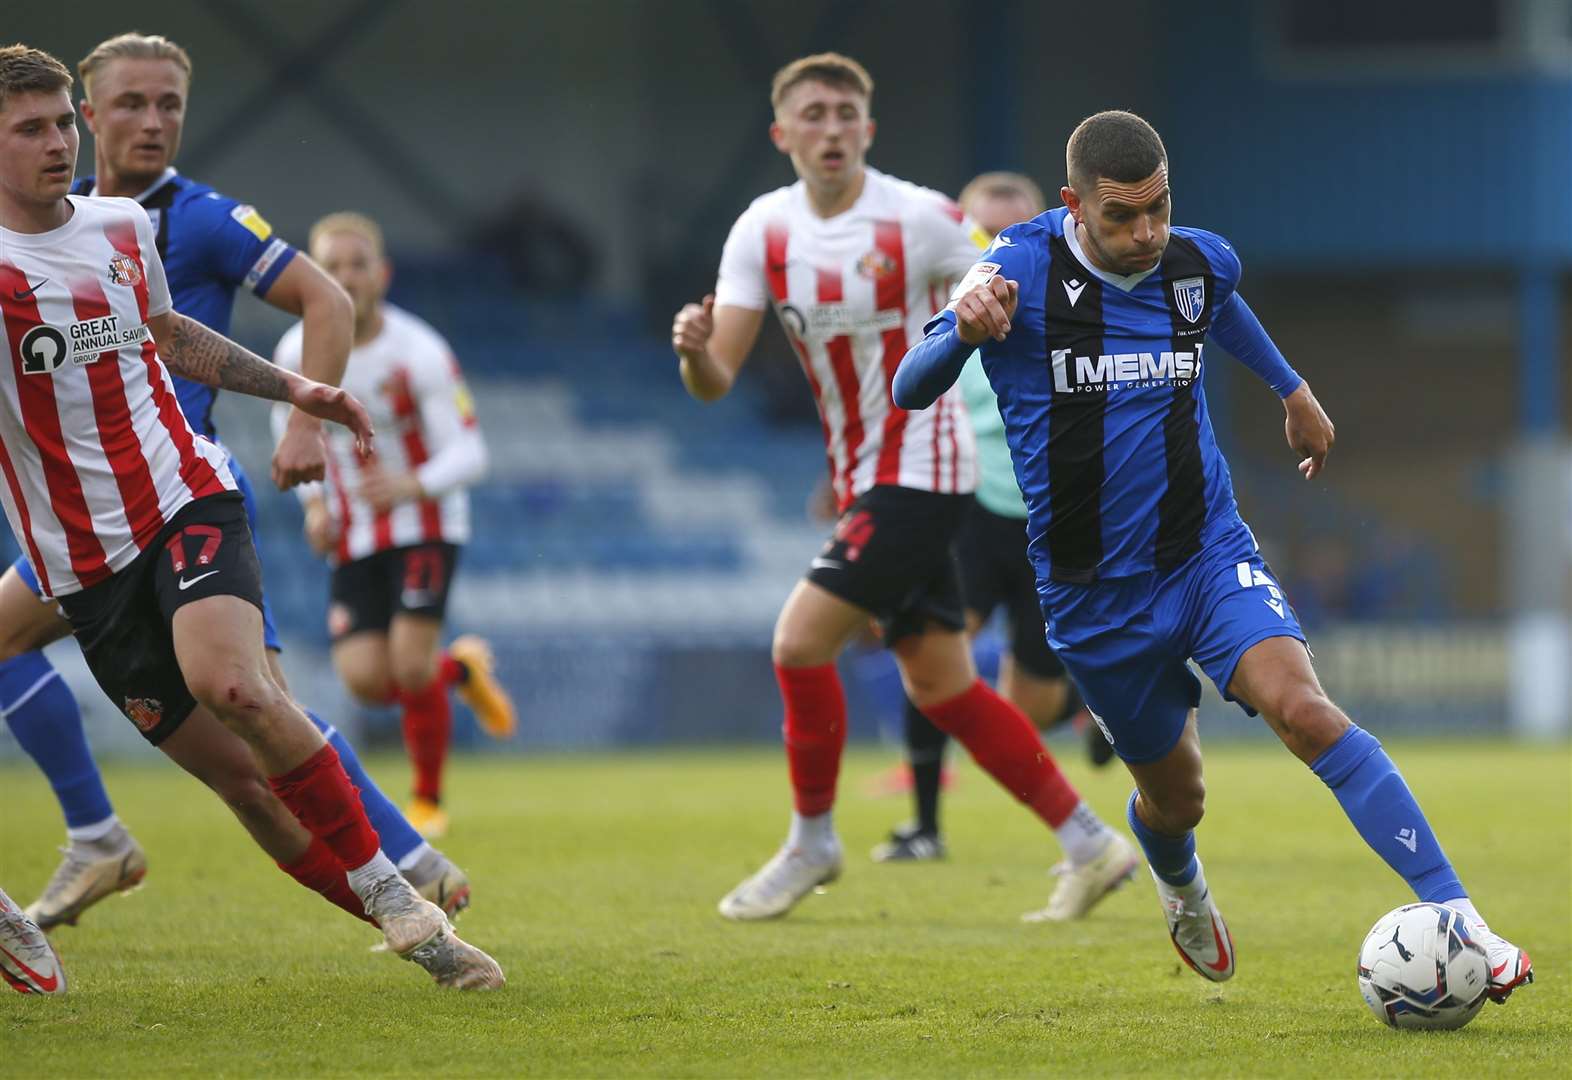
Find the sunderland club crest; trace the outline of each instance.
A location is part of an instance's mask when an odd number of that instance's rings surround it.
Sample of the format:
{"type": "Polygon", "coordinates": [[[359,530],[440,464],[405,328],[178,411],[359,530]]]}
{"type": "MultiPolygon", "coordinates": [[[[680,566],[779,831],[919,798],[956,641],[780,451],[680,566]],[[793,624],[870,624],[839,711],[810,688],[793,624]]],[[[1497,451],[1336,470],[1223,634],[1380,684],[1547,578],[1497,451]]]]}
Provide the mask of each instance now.
{"type": "Polygon", "coordinates": [[[124,287],[133,287],[141,283],[143,279],[141,268],[136,260],[126,253],[117,251],[109,260],[109,279],[113,284],[124,287]]]}
{"type": "Polygon", "coordinates": [[[1196,323],[1206,309],[1206,298],[1205,279],[1201,277],[1192,277],[1173,282],[1172,287],[1178,311],[1192,324],[1196,323]]]}

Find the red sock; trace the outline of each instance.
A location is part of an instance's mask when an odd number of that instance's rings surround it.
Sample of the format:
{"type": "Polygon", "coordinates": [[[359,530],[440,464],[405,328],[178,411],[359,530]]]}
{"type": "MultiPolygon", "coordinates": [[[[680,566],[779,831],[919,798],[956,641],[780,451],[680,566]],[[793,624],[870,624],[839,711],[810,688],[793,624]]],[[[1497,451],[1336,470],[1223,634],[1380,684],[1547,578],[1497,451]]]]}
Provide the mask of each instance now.
{"type": "Polygon", "coordinates": [[[846,707],[841,684],[834,664],[815,667],[775,667],[785,706],[783,732],[797,812],[805,816],[816,816],[828,811],[834,803],[840,761],[847,734],[846,707]]]}
{"type": "Polygon", "coordinates": [[[451,735],[452,713],[446,684],[440,677],[420,691],[401,691],[398,696],[402,709],[402,727],[405,744],[414,769],[413,792],[415,796],[436,802],[440,800],[442,772],[451,735]]]}
{"type": "Polygon", "coordinates": [[[463,664],[451,656],[449,652],[444,649],[440,657],[436,681],[445,687],[464,683],[468,678],[468,670],[463,664]]]}
{"type": "Polygon", "coordinates": [[[922,710],[935,726],[955,737],[997,782],[1054,828],[1068,819],[1081,799],[1059,768],[1032,725],[1019,710],[979,679],[965,692],[949,700],[922,710]]]}
{"type": "Polygon", "coordinates": [[[320,838],[313,837],[310,846],[295,862],[288,864],[281,862],[277,864],[283,871],[307,888],[319,893],[332,903],[357,917],[375,925],[375,921],[366,914],[362,902],[349,885],[344,869],[332,852],[320,838]]]}
{"type": "Polygon", "coordinates": [[[308,831],[328,848],[343,870],[358,868],[369,862],[379,851],[379,838],[367,819],[356,789],[348,778],[333,747],[326,743],[322,748],[289,772],[269,778],[269,786],[308,831]]]}

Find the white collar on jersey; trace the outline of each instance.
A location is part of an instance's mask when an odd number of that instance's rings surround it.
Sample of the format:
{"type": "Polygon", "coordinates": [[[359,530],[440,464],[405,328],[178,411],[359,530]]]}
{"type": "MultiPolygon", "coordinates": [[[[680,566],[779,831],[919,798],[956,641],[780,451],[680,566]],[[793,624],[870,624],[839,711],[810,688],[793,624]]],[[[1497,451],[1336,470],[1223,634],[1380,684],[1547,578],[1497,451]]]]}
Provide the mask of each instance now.
{"type": "MultiPolygon", "coordinates": [[[[133,198],[139,203],[143,203],[178,174],[176,169],[172,166],[168,166],[156,181],[149,187],[133,198]]],[[[95,176],[95,182],[92,188],[87,194],[91,197],[96,197],[100,195],[95,176]]]]}
{"type": "Polygon", "coordinates": [[[1161,264],[1155,265],[1149,270],[1130,275],[1117,275],[1096,267],[1084,253],[1078,241],[1075,219],[1067,210],[1064,219],[1064,234],[1066,242],[1075,258],[1092,274],[1105,283],[1110,284],[1126,292],[1134,290],[1140,283],[1157,270],[1161,264]]]}

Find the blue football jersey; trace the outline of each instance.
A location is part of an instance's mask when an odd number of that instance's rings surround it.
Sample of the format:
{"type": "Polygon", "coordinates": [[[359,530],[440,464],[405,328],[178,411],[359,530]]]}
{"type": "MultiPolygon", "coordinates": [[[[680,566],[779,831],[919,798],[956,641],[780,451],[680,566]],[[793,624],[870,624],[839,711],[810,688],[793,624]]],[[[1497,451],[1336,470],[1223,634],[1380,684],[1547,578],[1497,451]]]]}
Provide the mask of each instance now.
{"type": "MultiPolygon", "coordinates": [[[[222,334],[228,335],[236,290],[244,285],[259,296],[265,295],[297,252],[292,246],[274,235],[271,227],[256,210],[168,168],[159,181],[136,198],[153,222],[157,249],[164,265],[175,310],[222,334]]],[[[195,431],[216,439],[211,413],[217,389],[176,376],[174,382],[180,407],[195,431]]],[[[95,177],[80,178],[72,188],[75,194],[93,194],[95,177]]]]}
{"type": "MultiPolygon", "coordinates": [[[[1229,471],[1215,440],[1202,387],[1203,343],[1213,316],[1235,291],[1242,267],[1228,243],[1204,230],[1175,227],[1161,262],[1153,270],[1124,277],[1095,269],[1079,248],[1069,210],[1061,207],[1003,231],[967,280],[995,273],[1019,282],[1019,306],[1006,341],[984,343],[981,362],[997,394],[1019,484],[1028,505],[1029,551],[1040,580],[1079,583],[1177,567],[1239,521],[1229,471]]],[[[937,317],[954,322],[952,311],[937,317]]]]}

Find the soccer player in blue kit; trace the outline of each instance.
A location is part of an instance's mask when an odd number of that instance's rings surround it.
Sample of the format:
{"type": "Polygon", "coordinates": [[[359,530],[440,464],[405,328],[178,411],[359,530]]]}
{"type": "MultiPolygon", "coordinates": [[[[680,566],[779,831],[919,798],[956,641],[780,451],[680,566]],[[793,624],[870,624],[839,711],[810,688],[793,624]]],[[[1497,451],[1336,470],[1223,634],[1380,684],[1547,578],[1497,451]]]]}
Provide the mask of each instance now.
{"type": "MultiPolygon", "coordinates": [[[[179,174],[171,165],[178,149],[191,73],[190,59],[182,48],[162,37],[128,33],[101,42],[79,65],[86,96],[81,110],[95,136],[96,176],[78,179],[72,194],[134,197],[149,212],[177,310],[227,335],[236,290],[243,285],[274,306],[304,317],[307,376],[337,385],[351,346],[353,311],[347,297],[321,269],[278,237],[256,210],[179,174]]],[[[0,709],[17,740],[47,775],[66,816],[69,844],[53,877],[26,913],[45,929],[75,920],[94,902],[139,883],[147,869],[144,853],[115,814],[85,740],[78,704],[40,648],[71,631],[54,604],[39,602],[37,581],[25,559],[20,559],[0,577],[0,709]]],[[[217,722],[194,717],[158,744],[162,751],[222,796],[257,842],[292,877],[344,907],[359,907],[341,872],[272,792],[244,741],[217,722]]],[[[339,755],[388,854],[424,896],[452,914],[467,904],[470,890],[464,873],[420,837],[364,772],[348,743],[331,726],[312,715],[339,755]]],[[[320,421],[295,410],[274,455],[271,474],[280,488],[322,477],[325,460],[320,421]]],[[[215,389],[175,376],[174,385],[181,408],[196,432],[216,441],[212,415],[215,389]]],[[[273,677],[284,687],[276,629],[264,602],[265,638],[273,677]]],[[[254,497],[237,460],[228,462],[254,519],[254,497]]]]}
{"type": "Polygon", "coordinates": [[[1186,663],[1192,658],[1228,699],[1263,717],[1291,751],[1330,788],[1359,834],[1423,900],[1458,908],[1475,922],[1490,959],[1490,996],[1498,1003],[1533,977],[1529,955],[1490,930],[1465,891],[1401,775],[1378,741],[1340,711],[1319,686],[1298,621],[1237,510],[1227,465],[1216,444],[1202,391],[1203,339],[1208,335],[1266,381],[1285,402],[1285,434],[1307,480],[1319,475],[1333,441],[1333,427],[1305,381],[1290,367],[1237,291],[1242,263],[1227,241],[1200,228],[1172,227],[1166,151],[1156,131],[1133,113],[1109,110],[1082,121],[1068,140],[1065,206],[1003,230],[903,360],[892,386],[897,406],[924,409],[955,381],[975,347],[999,399],[1018,479],[1029,509],[1029,547],[1051,643],[1136,782],[1127,816],[1149,862],[1175,947],[1191,969],[1216,982],[1233,976],[1236,953],[1194,847],[1205,798],[1196,717],[1201,685],[1186,663]]]}

